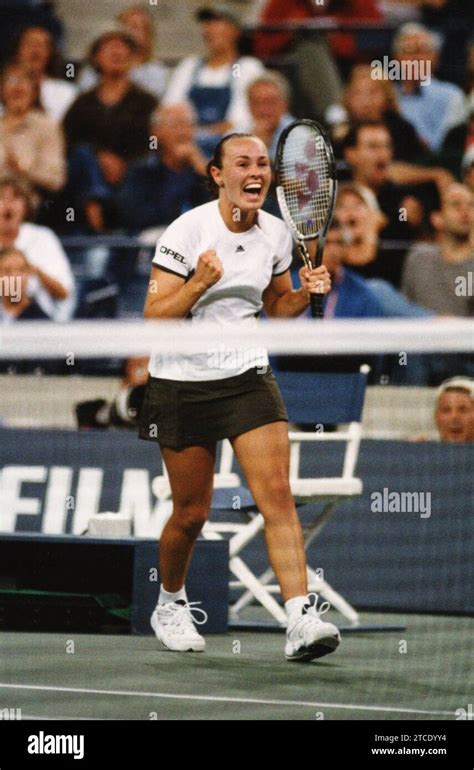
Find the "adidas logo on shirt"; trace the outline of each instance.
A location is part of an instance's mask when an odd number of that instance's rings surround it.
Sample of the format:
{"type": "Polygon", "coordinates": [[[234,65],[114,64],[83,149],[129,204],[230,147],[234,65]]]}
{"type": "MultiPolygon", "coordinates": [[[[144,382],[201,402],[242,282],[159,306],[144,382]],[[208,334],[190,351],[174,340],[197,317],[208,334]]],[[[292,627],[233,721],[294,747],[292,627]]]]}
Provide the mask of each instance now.
{"type": "Polygon", "coordinates": [[[244,252],[245,250],[243,246],[239,245],[236,249],[236,252],[244,252]]]}

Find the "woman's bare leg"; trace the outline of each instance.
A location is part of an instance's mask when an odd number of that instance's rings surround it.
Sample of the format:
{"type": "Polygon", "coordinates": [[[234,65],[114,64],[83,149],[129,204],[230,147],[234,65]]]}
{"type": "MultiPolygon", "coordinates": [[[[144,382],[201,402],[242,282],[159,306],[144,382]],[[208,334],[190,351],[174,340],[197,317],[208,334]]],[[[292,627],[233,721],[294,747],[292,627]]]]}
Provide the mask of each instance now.
{"type": "Polygon", "coordinates": [[[289,483],[289,450],[288,427],[286,421],[276,421],[252,430],[233,438],[232,445],[256,504],[265,519],[265,534],[270,562],[279,583],[284,602],[296,596],[303,596],[307,594],[306,558],[302,531],[292,496],[289,483]]]}
{"type": "Polygon", "coordinates": [[[173,503],[173,512],[162,533],[160,541],[160,573],[162,588],[171,593],[177,592],[184,586],[195,542],[207,518],[212,497],[214,468],[216,448],[215,444],[188,447],[181,450],[176,450],[163,447],[161,451],[170,481],[173,503]]]}

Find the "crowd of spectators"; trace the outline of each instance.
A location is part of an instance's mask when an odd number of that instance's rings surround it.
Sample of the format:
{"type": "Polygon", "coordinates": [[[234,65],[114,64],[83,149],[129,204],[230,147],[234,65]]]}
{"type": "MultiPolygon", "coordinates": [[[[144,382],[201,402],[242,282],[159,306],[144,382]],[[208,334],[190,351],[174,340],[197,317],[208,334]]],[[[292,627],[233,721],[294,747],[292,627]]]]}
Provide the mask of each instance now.
{"type": "MultiPolygon", "coordinates": [[[[212,5],[197,10],[195,21],[201,31],[203,53],[162,62],[155,44],[160,11],[144,3],[127,8],[98,34],[81,62],[65,63],[58,26],[24,22],[13,35],[0,77],[0,276],[17,276],[28,288],[25,302],[16,306],[5,297],[0,309],[0,323],[34,317],[65,320],[74,307],[74,277],[60,239],[72,235],[90,236],[122,234],[134,237],[165,226],[183,212],[207,200],[206,165],[216,143],[228,131],[251,131],[264,141],[274,161],[279,135],[295,117],[313,117],[325,124],[335,147],[340,183],[335,222],[330,232],[325,257],[333,275],[334,289],[325,304],[326,317],[396,317],[473,316],[473,293],[457,291],[462,282],[471,287],[474,268],[474,51],[472,10],[454,0],[406,0],[402,3],[371,0],[327,0],[323,5],[307,0],[267,0],[259,5],[259,24],[297,22],[301,28],[323,17],[345,23],[366,23],[371,30],[318,32],[246,30],[246,51],[242,47],[242,24],[229,5],[212,5]],[[380,76],[380,66],[398,66],[399,77],[380,76]]],[[[278,216],[276,200],[270,195],[267,209],[278,216]]],[[[466,375],[472,376],[473,362],[465,357],[466,375]]]]}

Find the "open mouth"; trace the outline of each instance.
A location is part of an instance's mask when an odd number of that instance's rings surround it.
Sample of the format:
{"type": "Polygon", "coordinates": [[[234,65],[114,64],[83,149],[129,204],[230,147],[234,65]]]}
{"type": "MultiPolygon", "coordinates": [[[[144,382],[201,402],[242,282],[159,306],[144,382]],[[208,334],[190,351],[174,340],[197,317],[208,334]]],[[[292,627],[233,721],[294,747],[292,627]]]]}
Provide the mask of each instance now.
{"type": "Polygon", "coordinates": [[[243,192],[248,196],[253,198],[257,198],[261,195],[263,187],[262,183],[257,182],[253,182],[248,184],[243,188],[243,192]]]}

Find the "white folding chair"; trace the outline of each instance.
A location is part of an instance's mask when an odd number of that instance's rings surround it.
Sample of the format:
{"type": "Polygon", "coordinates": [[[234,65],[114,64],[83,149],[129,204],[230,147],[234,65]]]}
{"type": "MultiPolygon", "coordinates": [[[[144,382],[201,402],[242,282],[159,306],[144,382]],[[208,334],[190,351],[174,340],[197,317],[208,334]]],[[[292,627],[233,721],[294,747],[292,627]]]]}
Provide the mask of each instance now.
{"type": "MultiPolygon", "coordinates": [[[[290,420],[294,423],[312,425],[314,430],[290,430],[290,483],[297,507],[312,503],[323,503],[323,510],[310,524],[304,527],[305,547],[307,548],[327,522],[340,502],[361,494],[362,482],[355,474],[361,436],[361,419],[369,366],[363,366],[357,374],[314,374],[310,372],[275,372],[286,403],[290,420]],[[301,478],[301,448],[304,443],[342,441],[346,444],[341,475],[327,478],[301,478]],[[332,432],[320,429],[329,426],[348,425],[345,429],[332,432]]],[[[286,614],[273,595],[279,591],[278,585],[271,583],[275,573],[269,568],[261,575],[255,575],[239,554],[264,528],[263,516],[257,512],[246,489],[240,486],[239,478],[239,486],[228,490],[241,498],[244,490],[244,502],[239,511],[243,522],[207,522],[202,535],[210,540],[229,536],[230,561],[229,567],[236,580],[230,582],[230,588],[245,588],[244,592],[230,608],[231,619],[238,619],[242,610],[256,599],[280,625],[286,625],[286,614]]],[[[318,572],[308,567],[308,589],[320,594],[353,625],[360,623],[358,613],[318,572]]],[[[216,489],[225,487],[232,467],[232,447],[224,442],[219,471],[215,476],[216,489]]],[[[220,509],[233,510],[227,495],[227,503],[217,505],[220,509]]]]}

